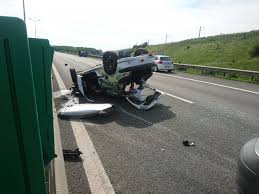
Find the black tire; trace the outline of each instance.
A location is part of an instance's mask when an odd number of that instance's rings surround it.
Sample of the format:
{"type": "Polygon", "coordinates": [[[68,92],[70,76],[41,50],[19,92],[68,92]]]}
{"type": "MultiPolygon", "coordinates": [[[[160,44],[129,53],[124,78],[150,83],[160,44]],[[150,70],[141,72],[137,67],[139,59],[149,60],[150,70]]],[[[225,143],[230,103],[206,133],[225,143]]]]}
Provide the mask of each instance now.
{"type": "Polygon", "coordinates": [[[75,86],[77,87],[77,73],[75,69],[74,68],[70,68],[70,72],[71,78],[75,86]]]}
{"type": "Polygon", "coordinates": [[[172,70],[168,70],[169,73],[173,71],[172,70]]]}
{"type": "Polygon", "coordinates": [[[140,48],[138,49],[134,52],[134,57],[142,55],[149,54],[149,53],[146,49],[140,48]]]}
{"type": "Polygon", "coordinates": [[[108,51],[104,53],[103,58],[103,65],[105,73],[109,75],[113,75],[116,71],[117,67],[117,62],[118,58],[117,54],[113,52],[108,51]]]}

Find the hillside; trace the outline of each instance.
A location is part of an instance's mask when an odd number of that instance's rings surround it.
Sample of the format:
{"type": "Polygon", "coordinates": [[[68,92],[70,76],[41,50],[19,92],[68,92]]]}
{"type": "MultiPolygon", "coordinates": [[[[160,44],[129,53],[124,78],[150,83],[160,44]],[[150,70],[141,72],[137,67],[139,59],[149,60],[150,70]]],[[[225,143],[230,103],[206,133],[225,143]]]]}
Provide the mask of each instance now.
{"type": "Polygon", "coordinates": [[[212,66],[233,68],[242,69],[254,70],[259,71],[259,29],[258,31],[254,31],[243,33],[230,34],[213,36],[209,37],[185,40],[183,41],[157,45],[151,45],[146,48],[152,53],[162,54],[169,55],[176,62],[182,63],[212,66]]]}

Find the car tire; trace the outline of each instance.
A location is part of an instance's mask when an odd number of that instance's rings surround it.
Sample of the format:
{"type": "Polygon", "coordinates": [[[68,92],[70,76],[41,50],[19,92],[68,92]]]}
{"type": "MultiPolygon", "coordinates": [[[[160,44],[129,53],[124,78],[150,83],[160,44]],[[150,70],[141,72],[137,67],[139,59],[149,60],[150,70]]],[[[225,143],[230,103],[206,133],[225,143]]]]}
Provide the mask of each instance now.
{"type": "Polygon", "coordinates": [[[146,49],[140,48],[138,49],[134,52],[134,57],[142,55],[149,54],[149,53],[146,49]]]}
{"type": "Polygon", "coordinates": [[[77,73],[75,69],[74,68],[70,68],[70,72],[71,78],[75,86],[77,87],[77,73]]]}
{"type": "Polygon", "coordinates": [[[154,72],[158,72],[158,68],[156,64],[154,67],[154,72]]]}
{"type": "Polygon", "coordinates": [[[103,65],[105,73],[109,75],[113,75],[116,71],[117,67],[117,62],[118,58],[117,54],[113,52],[108,51],[104,53],[103,58],[103,65]]]}
{"type": "Polygon", "coordinates": [[[168,73],[171,73],[172,71],[173,70],[168,70],[168,73]]]}

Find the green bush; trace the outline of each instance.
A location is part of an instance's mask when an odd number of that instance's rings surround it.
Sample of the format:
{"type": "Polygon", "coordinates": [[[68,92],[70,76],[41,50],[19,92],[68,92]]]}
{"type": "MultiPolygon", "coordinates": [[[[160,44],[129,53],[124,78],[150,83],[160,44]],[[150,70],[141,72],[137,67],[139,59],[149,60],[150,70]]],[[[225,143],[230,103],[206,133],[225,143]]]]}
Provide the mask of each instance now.
{"type": "Polygon", "coordinates": [[[259,55],[259,44],[258,44],[254,46],[250,52],[250,56],[253,58],[254,57],[258,57],[259,55]]]}

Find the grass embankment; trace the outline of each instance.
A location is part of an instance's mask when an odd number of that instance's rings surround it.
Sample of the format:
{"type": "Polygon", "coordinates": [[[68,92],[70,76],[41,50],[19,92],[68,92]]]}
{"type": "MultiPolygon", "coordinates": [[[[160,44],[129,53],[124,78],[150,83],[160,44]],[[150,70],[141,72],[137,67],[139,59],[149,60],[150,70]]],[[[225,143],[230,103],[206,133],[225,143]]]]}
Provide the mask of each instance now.
{"type": "MultiPolygon", "coordinates": [[[[259,71],[259,29],[258,31],[254,31],[243,33],[220,35],[196,39],[191,39],[178,42],[168,43],[169,44],[151,45],[146,48],[152,53],[163,54],[168,55],[172,58],[174,62],[189,64],[204,65],[208,66],[221,67],[249,70],[259,71]]],[[[231,75],[226,77],[230,79],[235,79],[245,81],[249,81],[251,78],[248,79],[247,77],[235,75],[231,75]]],[[[187,70],[191,73],[198,73],[197,71],[187,70]]],[[[221,77],[223,77],[219,75],[212,75],[221,77]]]]}

